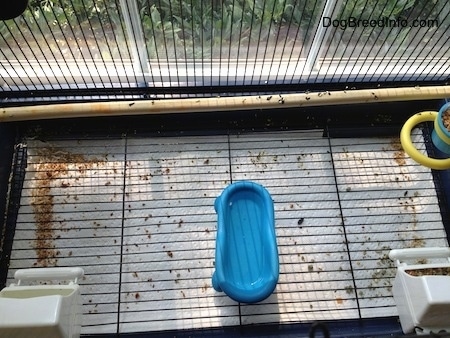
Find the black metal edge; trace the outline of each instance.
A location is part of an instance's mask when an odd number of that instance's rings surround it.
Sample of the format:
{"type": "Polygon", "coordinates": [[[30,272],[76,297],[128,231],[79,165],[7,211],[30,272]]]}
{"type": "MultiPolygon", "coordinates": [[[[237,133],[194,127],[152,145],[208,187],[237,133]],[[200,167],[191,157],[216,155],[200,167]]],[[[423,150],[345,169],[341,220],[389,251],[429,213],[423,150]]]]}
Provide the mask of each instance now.
{"type": "MultiPolygon", "coordinates": [[[[450,245],[450,168],[445,170],[432,170],[432,174],[440,209],[442,220],[447,237],[447,241],[450,245]]],[[[425,140],[426,147],[428,155],[434,158],[443,159],[449,156],[441,152],[434,146],[431,140],[431,134],[433,130],[433,122],[425,123],[423,130],[423,136],[425,140]]],[[[445,100],[441,100],[434,110],[439,110],[442,105],[450,101],[450,99],[445,100]]]]}
{"type": "MultiPolygon", "coordinates": [[[[231,85],[193,83],[189,85],[172,86],[168,87],[151,85],[142,86],[138,84],[134,85],[119,86],[107,85],[100,87],[87,86],[81,89],[79,85],[73,88],[69,86],[54,88],[50,87],[36,88],[31,90],[27,88],[18,88],[14,90],[0,92],[0,107],[5,107],[25,105],[65,103],[70,102],[93,102],[117,100],[161,99],[168,98],[207,97],[241,95],[251,95],[281,93],[290,93],[339,90],[372,89],[381,88],[412,87],[417,86],[417,81],[393,81],[387,78],[372,82],[363,81],[339,82],[324,78],[314,80],[316,82],[279,83],[272,81],[262,84],[239,83],[231,85]]],[[[420,81],[421,87],[447,85],[446,81],[425,81],[420,81]]]]}
{"type": "MultiPolygon", "coordinates": [[[[124,337],[128,338],[161,337],[175,337],[179,338],[198,337],[228,337],[232,338],[245,337],[251,338],[256,337],[281,337],[286,338],[316,336],[321,337],[320,331],[315,334],[311,334],[311,330],[312,326],[318,323],[329,330],[330,336],[334,338],[343,337],[404,337],[397,317],[384,317],[386,318],[351,319],[311,322],[280,324],[270,324],[248,325],[199,329],[185,330],[173,330],[153,332],[106,334],[83,335],[84,338],[109,338],[124,337]]],[[[439,337],[434,334],[433,337],[439,337]]]]}
{"type": "Polygon", "coordinates": [[[6,282],[9,262],[14,234],[15,223],[15,219],[10,219],[19,200],[13,196],[13,189],[15,194],[21,192],[21,187],[14,187],[17,183],[17,178],[12,173],[13,168],[17,168],[18,149],[15,145],[16,141],[16,129],[14,125],[0,124],[0,158],[1,162],[0,169],[0,217],[2,217],[0,224],[0,290],[6,286],[6,282]]]}
{"type": "Polygon", "coordinates": [[[446,170],[441,172],[433,171],[433,177],[438,179],[434,182],[437,182],[436,187],[440,187],[436,189],[439,202],[440,209],[442,217],[442,220],[447,237],[447,241],[450,245],[450,170],[446,170]]]}

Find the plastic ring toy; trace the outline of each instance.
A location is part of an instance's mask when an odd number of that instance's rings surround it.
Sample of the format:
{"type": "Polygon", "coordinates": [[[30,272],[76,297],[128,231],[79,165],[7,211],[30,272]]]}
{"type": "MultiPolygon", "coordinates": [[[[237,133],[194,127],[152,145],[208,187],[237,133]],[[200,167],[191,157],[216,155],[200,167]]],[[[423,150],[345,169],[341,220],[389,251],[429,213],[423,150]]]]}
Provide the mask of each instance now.
{"type": "Polygon", "coordinates": [[[450,144],[450,137],[447,136],[442,130],[440,126],[438,120],[440,119],[436,118],[434,124],[434,130],[438,136],[440,140],[441,140],[447,144],[450,144]]]}
{"type": "Polygon", "coordinates": [[[437,116],[438,116],[438,112],[434,111],[423,111],[425,112],[418,113],[409,118],[402,127],[400,135],[400,141],[403,148],[406,153],[414,160],[420,164],[427,167],[432,169],[443,170],[450,168],[450,159],[437,159],[431,158],[423,154],[416,149],[413,144],[411,138],[411,132],[414,127],[420,123],[425,122],[431,121],[435,121],[437,116]]]}

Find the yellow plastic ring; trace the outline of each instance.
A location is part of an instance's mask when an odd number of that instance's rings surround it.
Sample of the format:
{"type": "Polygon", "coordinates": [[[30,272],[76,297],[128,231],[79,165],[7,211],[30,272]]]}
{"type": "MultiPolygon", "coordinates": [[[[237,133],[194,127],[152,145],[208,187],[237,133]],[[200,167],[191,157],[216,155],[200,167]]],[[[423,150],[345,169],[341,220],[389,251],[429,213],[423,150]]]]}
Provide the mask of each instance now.
{"type": "Polygon", "coordinates": [[[424,111],[416,114],[411,117],[406,121],[401,130],[400,137],[401,144],[405,152],[414,160],[422,165],[432,169],[443,170],[450,168],[450,159],[436,159],[426,156],[417,150],[414,146],[411,139],[411,132],[414,127],[420,123],[430,121],[435,121],[438,114],[438,112],[434,111],[424,111]]]}

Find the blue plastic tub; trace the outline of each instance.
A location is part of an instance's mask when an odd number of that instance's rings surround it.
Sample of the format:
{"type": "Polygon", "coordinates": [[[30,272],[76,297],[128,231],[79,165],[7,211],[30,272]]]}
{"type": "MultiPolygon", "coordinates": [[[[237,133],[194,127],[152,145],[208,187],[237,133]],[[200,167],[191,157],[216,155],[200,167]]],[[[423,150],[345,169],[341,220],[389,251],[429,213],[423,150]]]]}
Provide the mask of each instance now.
{"type": "Polygon", "coordinates": [[[263,186],[249,181],[241,181],[229,185],[215,201],[215,207],[218,217],[218,225],[216,241],[215,270],[212,280],[213,286],[216,291],[222,291],[235,301],[245,303],[254,303],[262,301],[272,294],[277,284],[279,273],[279,264],[274,221],[274,208],[271,196],[263,186]]]}
{"type": "Polygon", "coordinates": [[[446,155],[450,155],[450,133],[444,125],[442,117],[445,112],[450,109],[450,103],[445,103],[440,109],[434,125],[434,128],[431,136],[433,144],[442,152],[446,155]],[[436,129],[440,130],[439,135],[436,130],[436,129]],[[440,137],[443,135],[444,139],[440,137]]]}

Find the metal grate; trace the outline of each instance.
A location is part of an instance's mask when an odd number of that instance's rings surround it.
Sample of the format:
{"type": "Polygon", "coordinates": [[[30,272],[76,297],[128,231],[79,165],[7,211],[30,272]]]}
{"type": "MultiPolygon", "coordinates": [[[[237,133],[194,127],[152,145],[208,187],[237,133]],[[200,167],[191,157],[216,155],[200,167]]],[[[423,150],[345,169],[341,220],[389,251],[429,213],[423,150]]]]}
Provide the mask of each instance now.
{"type": "Polygon", "coordinates": [[[306,90],[315,85],[344,85],[360,83],[374,87],[378,84],[427,82],[445,83],[450,75],[448,26],[450,22],[450,5],[445,1],[407,0],[348,1],[342,0],[318,0],[305,2],[296,0],[222,0],[218,1],[136,0],[59,0],[45,1],[31,0],[26,11],[14,20],[0,21],[0,98],[16,104],[37,100],[99,100],[118,99],[156,95],[161,98],[174,95],[217,95],[240,85],[251,86],[256,88],[240,87],[241,92],[267,91],[270,85],[282,85],[291,90],[298,90],[298,85],[304,85],[306,90]]]}
{"type": "MultiPolygon", "coordinates": [[[[386,138],[335,139],[323,137],[323,130],[220,135],[191,137],[163,137],[83,140],[27,141],[27,167],[8,274],[10,283],[15,269],[36,266],[82,266],[87,274],[81,282],[83,297],[83,333],[150,332],[178,329],[208,328],[263,323],[293,323],[337,319],[355,319],[397,315],[391,292],[391,286],[395,270],[387,255],[389,249],[416,246],[447,246],[431,171],[407,159],[399,146],[398,139],[386,138]],[[275,293],[263,302],[255,305],[238,304],[211,288],[214,259],[216,217],[213,206],[214,200],[228,183],[244,179],[253,180],[266,186],[275,201],[276,229],[280,260],[280,278],[275,293]]],[[[423,139],[419,131],[414,133],[415,143],[424,150],[423,139]]]]}

